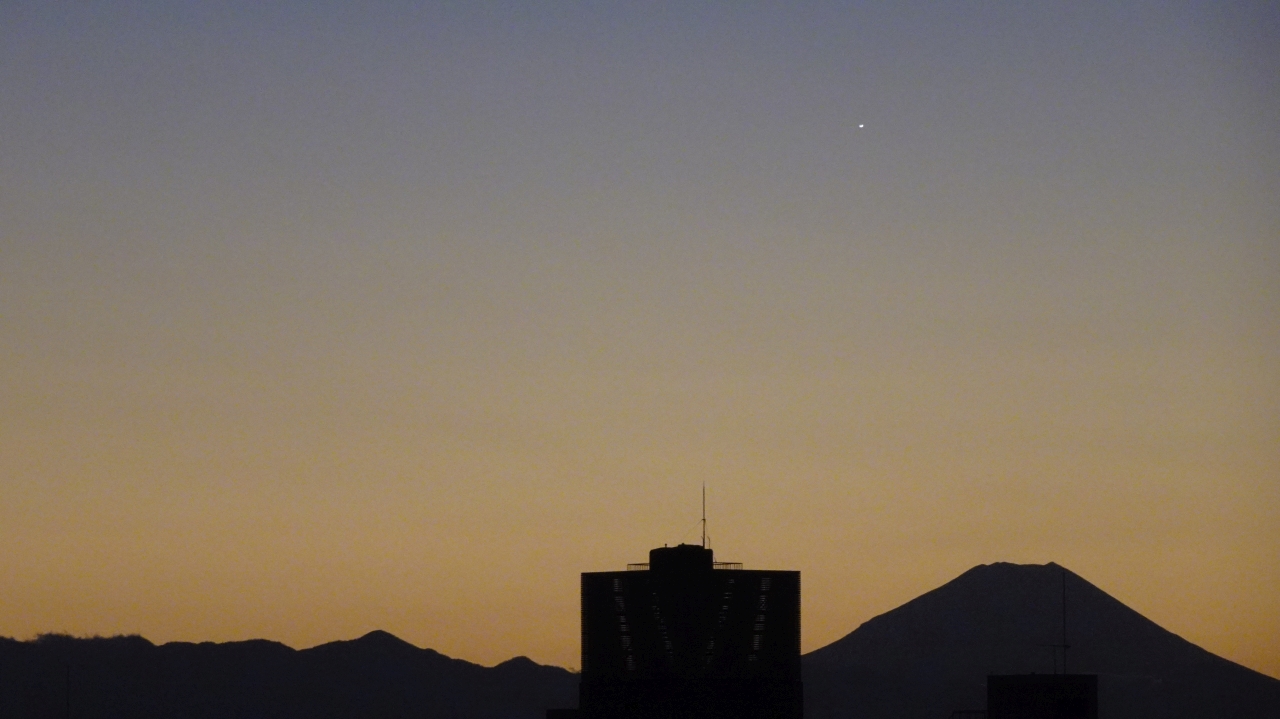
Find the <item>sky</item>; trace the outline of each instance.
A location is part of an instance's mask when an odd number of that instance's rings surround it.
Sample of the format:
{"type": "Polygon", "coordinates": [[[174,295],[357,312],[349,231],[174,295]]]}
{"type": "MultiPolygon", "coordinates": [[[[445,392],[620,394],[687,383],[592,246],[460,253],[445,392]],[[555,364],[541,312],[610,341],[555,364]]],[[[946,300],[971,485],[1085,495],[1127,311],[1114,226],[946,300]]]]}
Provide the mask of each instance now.
{"type": "Polygon", "coordinates": [[[716,559],[803,572],[803,650],[811,651],[982,562],[1060,563],[1178,635],[1227,658],[1280,678],[1280,50],[1280,8],[1269,2],[676,2],[8,2],[0,3],[0,636],[139,633],[156,642],[272,638],[300,648],[383,629],[415,644],[488,665],[516,655],[578,667],[578,575],[645,560],[650,547],[698,541],[702,484],[716,559]]]}

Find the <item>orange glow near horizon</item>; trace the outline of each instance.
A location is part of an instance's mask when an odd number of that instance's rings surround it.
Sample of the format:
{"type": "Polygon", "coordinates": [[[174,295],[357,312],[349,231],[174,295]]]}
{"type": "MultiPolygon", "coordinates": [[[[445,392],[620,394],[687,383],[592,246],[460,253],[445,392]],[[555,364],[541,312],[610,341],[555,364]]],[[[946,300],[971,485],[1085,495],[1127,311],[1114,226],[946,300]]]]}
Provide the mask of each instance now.
{"type": "Polygon", "coordinates": [[[982,562],[1060,563],[1164,627],[1216,654],[1280,678],[1280,230],[1275,53],[1249,19],[1180,4],[1155,12],[1057,4],[996,12],[981,7],[744,9],[715,14],[599,3],[588,10],[399,8],[350,17],[330,8],[289,2],[110,11],[68,6],[0,11],[0,101],[5,119],[0,188],[0,636],[138,633],[155,642],[269,638],[300,648],[380,629],[455,657],[490,665],[519,654],[560,666],[578,665],[578,574],[641,562],[650,548],[697,538],[700,484],[708,485],[709,530],[718,559],[803,572],[803,651],[811,651],[982,562]]]}

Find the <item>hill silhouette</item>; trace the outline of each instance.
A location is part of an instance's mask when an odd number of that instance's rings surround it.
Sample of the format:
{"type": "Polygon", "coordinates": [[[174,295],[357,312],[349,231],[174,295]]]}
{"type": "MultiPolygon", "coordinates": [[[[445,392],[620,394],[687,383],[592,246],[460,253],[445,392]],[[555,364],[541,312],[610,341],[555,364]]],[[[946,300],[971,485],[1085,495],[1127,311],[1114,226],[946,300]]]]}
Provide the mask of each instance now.
{"type": "Polygon", "coordinates": [[[0,638],[0,718],[65,717],[68,695],[72,717],[182,718],[299,719],[377,717],[543,719],[546,707],[576,706],[577,675],[560,668],[540,665],[522,656],[489,668],[416,647],[385,632],[375,631],[355,640],[334,642],[303,650],[264,640],[223,643],[170,643],[158,646],[140,637],[85,638],[45,635],[30,643],[0,638]]]}
{"type": "MultiPolygon", "coordinates": [[[[1101,719],[1274,719],[1280,716],[1280,682],[1214,655],[1159,627],[1080,577],[1056,565],[998,564],[977,566],[952,581],[866,623],[838,641],[802,657],[807,719],[946,719],[952,710],[983,708],[987,674],[1052,673],[1060,665],[1061,605],[1061,582],[1065,571],[1068,599],[1069,671],[1098,674],[1101,719]]],[[[272,641],[155,645],[140,637],[85,638],[45,635],[31,642],[0,638],[0,717],[18,719],[65,717],[69,695],[72,718],[149,718],[325,719],[415,717],[421,719],[543,719],[545,709],[577,706],[577,674],[519,657],[488,668],[415,646],[377,630],[355,640],[334,642],[299,651],[272,641]]]]}
{"type": "Polygon", "coordinates": [[[954,580],[866,623],[845,637],[803,657],[807,716],[816,719],[890,717],[946,717],[954,709],[979,709],[985,707],[985,679],[988,674],[1052,673],[1061,669],[1061,651],[1051,646],[1061,642],[1062,580],[1065,571],[1068,602],[1068,669],[1073,673],[1098,674],[1100,715],[1103,719],[1280,718],[1280,681],[1213,655],[1151,622],[1082,578],[1056,565],[1019,565],[1002,563],[976,566],[954,580]]]}

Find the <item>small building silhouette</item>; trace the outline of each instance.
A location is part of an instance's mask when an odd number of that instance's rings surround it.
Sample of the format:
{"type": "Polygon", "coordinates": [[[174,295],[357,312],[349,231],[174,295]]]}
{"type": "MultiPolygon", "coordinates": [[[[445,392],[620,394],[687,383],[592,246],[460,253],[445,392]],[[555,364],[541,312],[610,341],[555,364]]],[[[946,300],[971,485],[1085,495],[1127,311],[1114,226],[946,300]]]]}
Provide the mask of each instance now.
{"type": "Polygon", "coordinates": [[[802,690],[800,660],[800,572],[743,570],[740,564],[715,562],[711,548],[683,544],[651,550],[648,564],[632,564],[626,571],[582,573],[581,582],[582,667],[578,711],[550,710],[547,719],[682,719],[730,717],[737,719],[802,719],[802,690]]]}
{"type": "Polygon", "coordinates": [[[987,679],[987,704],[986,719],[1098,719],[1097,674],[1031,674],[1026,675],[989,675],[987,679]]]}

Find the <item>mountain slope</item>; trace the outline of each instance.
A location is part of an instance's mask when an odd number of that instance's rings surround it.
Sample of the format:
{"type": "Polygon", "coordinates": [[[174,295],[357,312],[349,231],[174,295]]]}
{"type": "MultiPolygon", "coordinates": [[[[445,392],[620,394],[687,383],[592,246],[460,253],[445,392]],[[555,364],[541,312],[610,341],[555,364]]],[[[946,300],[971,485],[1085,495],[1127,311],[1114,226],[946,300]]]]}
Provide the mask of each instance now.
{"type": "Polygon", "coordinates": [[[277,643],[259,640],[245,642],[155,645],[139,637],[78,639],[48,635],[30,643],[0,638],[0,717],[66,717],[68,699],[72,717],[189,717],[288,718],[390,717],[542,719],[546,708],[576,706],[577,676],[563,669],[539,665],[521,656],[491,669],[418,648],[384,632],[374,632],[355,640],[335,642],[299,651],[277,643]]]}
{"type": "Polygon", "coordinates": [[[817,719],[832,717],[947,717],[953,709],[984,708],[986,674],[1049,673],[1061,668],[1061,652],[1051,645],[1061,643],[1062,581],[1066,577],[1069,671],[1099,674],[1100,717],[1146,719],[1280,717],[1280,682],[1216,656],[1168,632],[1078,576],[1056,565],[1017,565],[1000,563],[975,567],[954,580],[862,625],[844,638],[805,656],[806,715],[817,719]]]}
{"type": "MultiPolygon", "coordinates": [[[[802,657],[808,719],[945,719],[952,710],[984,707],[986,676],[991,673],[1050,673],[1060,668],[1061,588],[1065,573],[1068,601],[1069,670],[1099,675],[1100,715],[1103,719],[1274,719],[1280,716],[1280,682],[1213,655],[1154,624],[1078,576],[1055,565],[992,564],[976,567],[949,583],[869,621],[840,640],[802,657]]],[[[383,631],[299,651],[271,641],[155,645],[139,637],[80,639],[48,635],[30,643],[0,638],[0,717],[19,719],[68,716],[79,717],[142,719],[172,717],[300,718],[395,717],[502,719],[542,719],[545,708],[577,706],[577,676],[561,668],[541,666],[521,656],[489,669],[411,645],[383,631]]]]}

